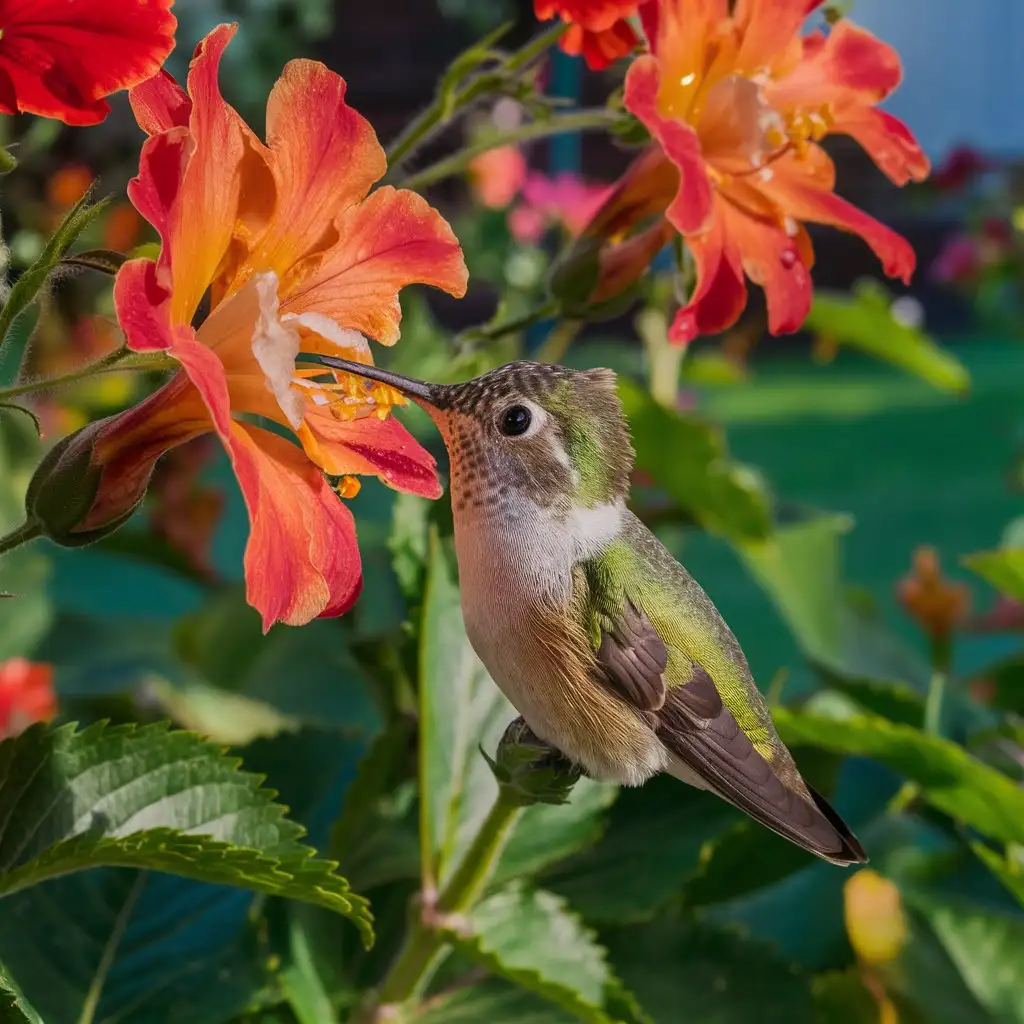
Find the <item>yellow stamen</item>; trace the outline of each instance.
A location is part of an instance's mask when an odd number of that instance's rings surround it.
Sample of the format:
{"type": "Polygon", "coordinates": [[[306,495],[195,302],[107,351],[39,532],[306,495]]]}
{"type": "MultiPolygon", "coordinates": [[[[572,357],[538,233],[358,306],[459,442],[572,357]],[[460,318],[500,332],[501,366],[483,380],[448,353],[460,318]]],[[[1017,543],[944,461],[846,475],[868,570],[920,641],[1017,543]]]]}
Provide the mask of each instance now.
{"type": "Polygon", "coordinates": [[[340,420],[352,420],[373,414],[382,420],[387,418],[393,406],[406,403],[401,393],[388,385],[378,382],[370,381],[353,374],[331,371],[324,368],[302,368],[296,369],[292,385],[314,404],[328,408],[332,416],[340,420]]]}
{"type": "Polygon", "coordinates": [[[353,498],[359,493],[361,486],[361,482],[357,477],[349,475],[345,475],[338,480],[335,486],[336,493],[342,498],[349,499],[353,498]]]}

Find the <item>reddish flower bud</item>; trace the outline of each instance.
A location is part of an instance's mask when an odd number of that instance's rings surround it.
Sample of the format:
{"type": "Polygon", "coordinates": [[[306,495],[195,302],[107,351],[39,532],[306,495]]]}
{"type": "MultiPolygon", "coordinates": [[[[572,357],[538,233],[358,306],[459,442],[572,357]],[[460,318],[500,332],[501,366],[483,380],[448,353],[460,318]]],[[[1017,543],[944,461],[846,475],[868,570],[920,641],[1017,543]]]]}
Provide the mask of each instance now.
{"type": "Polygon", "coordinates": [[[970,610],[971,592],[965,584],[951,581],[943,576],[938,556],[934,549],[921,545],[915,550],[912,571],[901,579],[897,585],[897,598],[908,613],[932,640],[941,641],[948,639],[955,627],[962,622],[970,610]]]}

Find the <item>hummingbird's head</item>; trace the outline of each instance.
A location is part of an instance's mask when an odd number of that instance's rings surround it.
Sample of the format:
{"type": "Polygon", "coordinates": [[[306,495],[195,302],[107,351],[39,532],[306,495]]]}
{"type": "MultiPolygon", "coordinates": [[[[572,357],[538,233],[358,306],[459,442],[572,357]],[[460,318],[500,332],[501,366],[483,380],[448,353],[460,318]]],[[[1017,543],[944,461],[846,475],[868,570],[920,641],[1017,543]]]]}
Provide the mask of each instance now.
{"type": "Polygon", "coordinates": [[[420,382],[376,367],[318,355],[317,362],[389,384],[424,408],[442,432],[451,461],[453,505],[457,511],[467,509],[511,511],[517,504],[528,501],[545,508],[589,508],[626,497],[634,456],[628,428],[616,391],[616,375],[608,369],[578,370],[523,361],[506,364],[464,383],[445,385],[420,382]]]}

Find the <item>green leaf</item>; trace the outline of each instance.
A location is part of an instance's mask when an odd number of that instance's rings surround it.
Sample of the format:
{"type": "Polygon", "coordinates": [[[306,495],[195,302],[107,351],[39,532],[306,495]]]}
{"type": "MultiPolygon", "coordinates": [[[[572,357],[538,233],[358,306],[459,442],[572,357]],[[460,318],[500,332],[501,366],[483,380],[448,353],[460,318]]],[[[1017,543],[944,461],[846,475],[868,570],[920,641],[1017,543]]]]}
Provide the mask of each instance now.
{"type": "Polygon", "coordinates": [[[52,877],[96,866],[151,868],[203,881],[217,882],[316,903],[350,917],[369,943],[373,937],[366,901],[351,893],[347,881],[334,873],[334,863],[316,858],[312,849],[298,842],[304,830],[285,816],[285,809],[273,802],[274,792],[260,787],[260,778],[239,770],[239,760],[225,755],[218,746],[191,733],[168,731],[166,725],[113,727],[100,723],[77,732],[73,725],[49,731],[39,725],[0,745],[0,893],[10,893],[52,877]]]}
{"type": "Polygon", "coordinates": [[[27,1002],[4,966],[0,963],[0,1024],[45,1024],[38,1014],[27,1002]]]}
{"type": "Polygon", "coordinates": [[[740,552],[752,574],[776,604],[807,656],[812,660],[828,665],[837,661],[843,642],[840,602],[840,537],[853,526],[849,516],[821,515],[777,527],[771,538],[762,544],[741,546],[740,552]]]}
{"type": "Polygon", "coordinates": [[[290,963],[282,972],[281,981],[286,999],[300,1024],[336,1024],[338,1019],[324,978],[320,975],[308,931],[297,916],[293,915],[289,917],[288,930],[290,963]]]}
{"type": "Polygon", "coordinates": [[[117,870],[92,870],[48,881],[4,898],[0,915],[0,954],[22,990],[47,1024],[73,1024],[90,1019],[95,1024],[137,1021],[147,1024],[220,1024],[258,1002],[272,984],[256,924],[248,920],[254,897],[239,890],[205,885],[153,872],[117,870]]]}
{"type": "Polygon", "coordinates": [[[497,795],[497,784],[478,747],[492,751],[515,711],[491,679],[469,644],[463,623],[453,555],[435,536],[431,543],[431,555],[420,636],[420,758],[421,846],[424,879],[442,885],[472,840],[497,795]]]}
{"type": "Polygon", "coordinates": [[[610,1020],[604,1010],[605,992],[612,980],[603,950],[593,936],[553,893],[532,891],[520,884],[513,885],[486,898],[467,914],[468,936],[462,927],[449,932],[450,942],[467,957],[490,971],[552,1002],[584,1021],[605,1024],[610,1020]]]}
{"type": "Polygon", "coordinates": [[[630,424],[637,455],[636,467],[650,474],[666,492],[707,529],[736,539],[757,540],[765,538],[771,530],[769,502],[761,482],[752,470],[731,460],[722,431],[694,417],[664,408],[634,382],[619,377],[619,393],[630,424]]]}
{"type": "Polygon", "coordinates": [[[1018,601],[1024,601],[1024,548],[1016,547],[972,554],[961,559],[966,566],[989,582],[1000,592],[1018,601]]]}
{"type": "Polygon", "coordinates": [[[836,971],[816,976],[812,982],[814,1000],[818,1024],[880,1024],[878,1003],[863,983],[860,973],[854,968],[842,972],[836,971]]]}
{"type": "Polygon", "coordinates": [[[931,337],[918,327],[899,321],[893,314],[890,298],[883,286],[872,280],[862,280],[855,285],[851,295],[816,289],[812,308],[803,326],[834,343],[846,345],[902,368],[945,391],[962,394],[969,389],[970,379],[965,368],[953,355],[936,344],[931,337]]]}
{"type": "Polygon", "coordinates": [[[417,1024],[572,1024],[580,1019],[576,1016],[564,1011],[521,987],[493,977],[475,985],[461,986],[439,994],[426,1001],[412,1019],[417,1024]]]}
{"type": "Polygon", "coordinates": [[[640,788],[623,790],[611,811],[605,834],[596,844],[557,866],[544,877],[544,884],[566,898],[590,922],[624,922],[647,918],[681,888],[685,880],[698,869],[704,844],[722,833],[736,818],[736,812],[719,799],[661,775],[640,788]]]}
{"type": "Polygon", "coordinates": [[[1024,907],[1024,866],[1017,860],[1004,857],[980,843],[975,842],[971,844],[973,851],[992,872],[1006,888],[1024,907]]]}
{"type": "Polygon", "coordinates": [[[791,745],[807,744],[843,754],[874,758],[918,784],[923,798],[940,810],[993,838],[1009,842],[1024,842],[1024,792],[1009,779],[971,756],[954,743],[878,717],[862,716],[837,719],[779,708],[774,711],[775,721],[784,742],[791,745]]]}
{"type": "Polygon", "coordinates": [[[784,1024],[813,1024],[815,1018],[809,979],[779,957],[770,946],[743,940],[735,933],[664,915],[648,924],[616,930],[605,937],[611,964],[656,1024],[737,1024],[757,1021],[784,1024]]]}
{"type": "Polygon", "coordinates": [[[0,311],[0,348],[2,348],[13,323],[36,297],[61,259],[78,237],[103,210],[107,203],[106,199],[91,205],[92,191],[91,187],[67,214],[36,260],[21,274],[12,287],[5,303],[0,311]]]}
{"type": "Polygon", "coordinates": [[[1021,984],[1020,968],[1024,960],[1024,918],[975,905],[962,900],[944,899],[930,895],[914,894],[910,905],[926,919],[932,931],[955,966],[966,987],[994,1021],[1022,1023],[1024,1019],[1024,988],[1021,984]]]}
{"type": "Polygon", "coordinates": [[[692,908],[727,902],[764,888],[812,864],[812,856],[794,844],[785,840],[745,817],[703,847],[699,866],[682,888],[682,896],[685,906],[692,908]]]}

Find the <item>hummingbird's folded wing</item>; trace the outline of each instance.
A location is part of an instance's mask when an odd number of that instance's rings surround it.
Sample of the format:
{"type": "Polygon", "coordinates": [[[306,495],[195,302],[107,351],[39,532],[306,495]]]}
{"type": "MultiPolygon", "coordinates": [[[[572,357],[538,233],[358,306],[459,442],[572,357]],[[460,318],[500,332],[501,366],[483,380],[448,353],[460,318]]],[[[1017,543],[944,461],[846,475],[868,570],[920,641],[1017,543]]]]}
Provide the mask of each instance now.
{"type": "Polygon", "coordinates": [[[670,689],[658,714],[658,736],[669,750],[707,783],[709,788],[765,826],[820,857],[839,864],[860,863],[867,859],[859,842],[827,802],[805,784],[810,800],[785,783],[767,759],[759,752],[723,702],[711,678],[698,665],[690,682],[670,689]]]}

